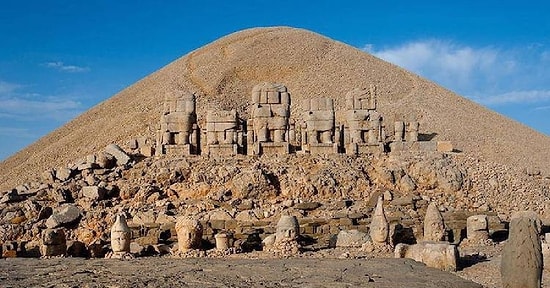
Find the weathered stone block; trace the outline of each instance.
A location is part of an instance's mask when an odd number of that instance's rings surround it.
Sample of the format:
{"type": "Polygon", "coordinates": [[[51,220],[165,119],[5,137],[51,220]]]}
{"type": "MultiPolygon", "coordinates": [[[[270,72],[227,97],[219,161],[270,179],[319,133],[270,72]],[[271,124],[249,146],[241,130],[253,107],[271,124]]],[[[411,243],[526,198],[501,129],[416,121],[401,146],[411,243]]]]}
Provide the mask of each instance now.
{"type": "Polygon", "coordinates": [[[59,180],[63,182],[63,181],[67,181],[70,177],[71,178],[73,172],[71,169],[67,168],[59,168],[55,170],[55,177],[59,180]]]}
{"type": "Polygon", "coordinates": [[[335,247],[347,247],[345,248],[354,247],[358,248],[371,240],[369,235],[367,233],[361,232],[357,230],[341,230],[336,237],[335,247]]]}
{"type": "Polygon", "coordinates": [[[446,271],[456,271],[457,267],[458,252],[456,246],[445,242],[421,242],[421,243],[410,245],[402,243],[397,244],[394,254],[395,258],[409,258],[422,263],[426,264],[426,266],[440,269],[446,271]]]}

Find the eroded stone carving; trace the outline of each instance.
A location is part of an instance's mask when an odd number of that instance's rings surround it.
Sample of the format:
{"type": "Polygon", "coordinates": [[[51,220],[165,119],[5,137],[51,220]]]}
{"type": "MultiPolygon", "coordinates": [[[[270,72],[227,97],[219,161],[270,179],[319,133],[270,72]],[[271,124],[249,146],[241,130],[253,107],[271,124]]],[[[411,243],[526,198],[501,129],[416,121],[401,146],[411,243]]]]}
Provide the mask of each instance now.
{"type": "Polygon", "coordinates": [[[185,217],[182,217],[176,222],[175,229],[177,233],[179,253],[184,253],[190,250],[197,249],[201,247],[202,236],[203,232],[203,228],[202,224],[198,221],[194,219],[185,217]]]}
{"type": "Polygon", "coordinates": [[[408,258],[426,264],[426,266],[440,269],[446,271],[456,271],[457,267],[458,252],[456,246],[445,242],[422,242],[417,244],[411,245],[400,243],[396,245],[394,253],[394,258],[408,258]]]}
{"type": "Polygon", "coordinates": [[[247,150],[249,155],[289,153],[289,140],[288,140],[290,108],[290,95],[283,84],[262,83],[253,87],[252,94],[252,104],[250,110],[251,118],[248,123],[247,136],[248,145],[247,150]]]}
{"type": "Polygon", "coordinates": [[[347,154],[356,154],[384,152],[384,134],[382,126],[382,115],[376,111],[376,88],[373,84],[367,88],[357,88],[351,91],[346,94],[346,112],[345,116],[346,120],[346,131],[344,139],[347,154]]]}
{"type": "Polygon", "coordinates": [[[264,246],[264,250],[278,253],[284,255],[291,255],[299,253],[300,249],[298,241],[298,237],[300,234],[299,226],[297,218],[294,216],[283,215],[279,220],[276,227],[276,233],[269,236],[265,238],[262,242],[264,246]]]}
{"type": "Polygon", "coordinates": [[[157,154],[180,155],[198,154],[199,133],[198,129],[196,111],[196,98],[194,94],[186,91],[177,90],[166,94],[163,111],[160,121],[160,128],[157,137],[157,154]]]}
{"type": "Polygon", "coordinates": [[[318,98],[314,99],[305,99],[302,104],[303,111],[302,118],[304,121],[305,126],[301,131],[302,148],[303,150],[312,154],[327,154],[338,153],[338,143],[335,139],[335,117],[333,100],[329,98],[318,98]]]}
{"type": "Polygon", "coordinates": [[[436,203],[432,202],[428,206],[424,220],[424,241],[440,241],[444,240],[445,234],[445,227],[443,218],[438,208],[436,203]]]}
{"type": "Polygon", "coordinates": [[[242,132],[240,129],[236,110],[226,111],[218,111],[210,110],[207,114],[206,124],[207,128],[207,151],[208,155],[219,156],[230,156],[238,154],[239,144],[242,145],[242,132]]]}
{"type": "Polygon", "coordinates": [[[501,268],[501,276],[503,287],[508,288],[533,287],[541,287],[542,272],[543,264],[541,242],[539,236],[541,225],[540,221],[537,215],[533,213],[520,213],[512,216],[510,223],[509,238],[506,243],[502,253],[501,268]]]}
{"type": "Polygon", "coordinates": [[[388,243],[389,229],[389,224],[386,217],[383,206],[383,197],[379,195],[376,207],[370,225],[370,229],[369,234],[372,240],[376,244],[384,244],[388,243]]]}
{"type": "Polygon", "coordinates": [[[41,237],[41,241],[40,252],[43,257],[62,256],[66,254],[67,247],[66,242],[66,237],[63,227],[58,229],[46,229],[42,232],[41,237]]]}
{"type": "Polygon", "coordinates": [[[115,222],[112,227],[110,232],[111,242],[111,246],[112,252],[107,254],[105,258],[126,259],[133,258],[133,256],[130,252],[131,236],[132,234],[130,229],[127,224],[126,219],[123,215],[117,215],[115,222]]]}

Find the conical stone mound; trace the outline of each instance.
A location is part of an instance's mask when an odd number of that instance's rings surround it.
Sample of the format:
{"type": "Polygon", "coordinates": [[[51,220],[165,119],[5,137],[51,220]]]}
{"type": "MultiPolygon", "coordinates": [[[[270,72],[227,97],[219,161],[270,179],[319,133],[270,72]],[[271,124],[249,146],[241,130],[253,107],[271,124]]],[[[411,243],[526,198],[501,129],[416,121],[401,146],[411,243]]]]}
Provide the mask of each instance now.
{"type": "MultiPolygon", "coordinates": [[[[480,106],[433,83],[357,49],[306,30],[283,27],[249,29],[229,35],[190,53],[129,87],[14,155],[0,163],[0,190],[8,189],[36,177],[48,168],[59,167],[92,153],[99,151],[109,143],[122,143],[133,138],[144,136],[154,139],[165,93],[176,89],[187,90],[196,93],[198,122],[204,124],[207,110],[212,108],[229,110],[236,109],[243,118],[248,118],[247,109],[252,88],[263,81],[285,84],[291,94],[292,102],[291,114],[299,115],[301,99],[325,97],[333,98],[335,111],[341,111],[345,104],[345,94],[352,89],[371,84],[376,84],[378,95],[378,109],[391,124],[396,119],[418,118],[420,125],[420,132],[433,136],[435,140],[450,140],[458,150],[482,157],[487,160],[516,167],[537,167],[546,175],[550,174],[550,138],[516,122],[480,106]]],[[[335,121],[341,121],[343,116],[337,113],[335,121]]]]}

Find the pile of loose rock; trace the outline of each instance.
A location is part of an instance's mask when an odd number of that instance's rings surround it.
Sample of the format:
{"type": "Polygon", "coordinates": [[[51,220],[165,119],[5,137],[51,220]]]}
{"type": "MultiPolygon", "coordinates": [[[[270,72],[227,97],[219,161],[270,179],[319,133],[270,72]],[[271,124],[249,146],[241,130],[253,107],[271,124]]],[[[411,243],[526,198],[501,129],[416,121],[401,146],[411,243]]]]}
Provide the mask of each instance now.
{"type": "Polygon", "coordinates": [[[177,217],[190,217],[202,225],[203,247],[214,247],[222,235],[230,236],[233,246],[217,250],[217,255],[227,255],[240,251],[264,250],[261,243],[271,234],[277,234],[276,225],[282,215],[296,216],[300,236],[289,242],[282,241],[276,245],[281,255],[292,254],[304,247],[312,250],[354,247],[373,253],[389,253],[397,243],[412,244],[423,238],[430,225],[440,225],[429,238],[435,241],[446,239],[455,244],[482,243],[493,233],[505,230],[504,222],[513,210],[534,210],[542,215],[549,185],[548,179],[537,173],[525,173],[458,154],[404,152],[381,156],[317,155],[282,155],[275,157],[257,157],[237,156],[229,159],[194,156],[181,158],[149,157],[128,154],[113,143],[97,154],[88,156],[65,167],[45,172],[42,178],[19,186],[0,195],[0,240],[6,248],[2,254],[20,256],[39,255],[40,239],[47,229],[63,229],[67,242],[67,255],[101,257],[110,252],[120,256],[111,247],[112,234],[107,233],[118,215],[125,215],[131,239],[130,250],[133,255],[165,254],[177,250],[177,217]],[[377,203],[384,206],[387,228],[379,225],[377,203]],[[500,195],[520,194],[523,202],[511,203],[500,195]],[[375,230],[388,231],[387,240],[381,241],[372,236],[375,230]],[[476,223],[477,227],[467,233],[479,236],[460,236],[476,223]],[[427,209],[432,218],[424,220],[427,209]],[[440,218],[445,220],[445,226],[441,226],[440,218]]]}

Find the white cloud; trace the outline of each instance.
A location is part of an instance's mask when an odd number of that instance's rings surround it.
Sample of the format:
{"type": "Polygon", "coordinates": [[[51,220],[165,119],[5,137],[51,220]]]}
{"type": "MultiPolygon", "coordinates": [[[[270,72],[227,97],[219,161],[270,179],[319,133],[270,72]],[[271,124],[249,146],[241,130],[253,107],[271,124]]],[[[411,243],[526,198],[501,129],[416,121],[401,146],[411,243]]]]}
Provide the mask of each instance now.
{"type": "Polygon", "coordinates": [[[539,106],[541,107],[537,107],[533,110],[550,110],[550,106],[539,106]]]}
{"type": "Polygon", "coordinates": [[[0,127],[0,135],[12,138],[14,137],[21,138],[26,138],[33,139],[37,137],[37,136],[28,129],[24,128],[4,127],[0,127]]]}
{"type": "Polygon", "coordinates": [[[25,86],[0,80],[0,125],[2,121],[31,121],[54,120],[64,122],[78,115],[82,110],[82,104],[74,99],[76,98],[70,95],[62,96],[45,96],[38,93],[30,92],[26,92],[25,86]]]}
{"type": "Polygon", "coordinates": [[[21,87],[22,87],[22,85],[16,84],[3,81],[0,80],[0,96],[3,95],[5,95],[13,92],[21,87]]]}
{"type": "Polygon", "coordinates": [[[365,45],[364,50],[380,58],[409,70],[438,83],[462,95],[468,95],[473,100],[486,105],[502,105],[510,103],[537,103],[550,101],[550,70],[548,65],[541,65],[541,61],[550,61],[550,51],[545,50],[543,45],[530,45],[505,49],[488,46],[484,47],[476,47],[435,39],[428,40],[414,41],[392,47],[377,49],[371,44],[365,45]]]}
{"type": "Polygon", "coordinates": [[[35,100],[11,97],[13,98],[0,98],[0,118],[14,119],[21,121],[34,121],[44,119],[48,119],[60,121],[65,121],[74,117],[80,113],[82,108],[81,103],[70,99],[56,98],[52,97],[41,100],[35,100]]]}
{"type": "MultiPolygon", "coordinates": [[[[487,96],[482,98],[476,99],[479,103],[490,105],[498,104],[502,104],[521,103],[525,104],[532,103],[537,103],[550,101],[550,90],[531,90],[529,91],[514,91],[500,94],[496,95],[487,96]]],[[[550,106],[546,107],[540,107],[536,108],[537,110],[549,108],[550,106]]]]}
{"type": "Polygon", "coordinates": [[[411,42],[391,48],[379,50],[375,50],[374,47],[365,47],[367,51],[380,58],[414,72],[439,83],[444,86],[456,91],[458,87],[461,91],[467,91],[475,88],[476,83],[482,82],[494,83],[499,75],[505,75],[514,72],[516,65],[515,60],[497,49],[491,47],[475,48],[446,41],[433,39],[429,40],[411,42]]]}
{"type": "Polygon", "coordinates": [[[62,62],[58,61],[59,62],[49,62],[44,64],[46,67],[55,69],[60,71],[72,73],[87,72],[90,70],[88,67],[83,67],[72,65],[67,65],[62,62]]]}

